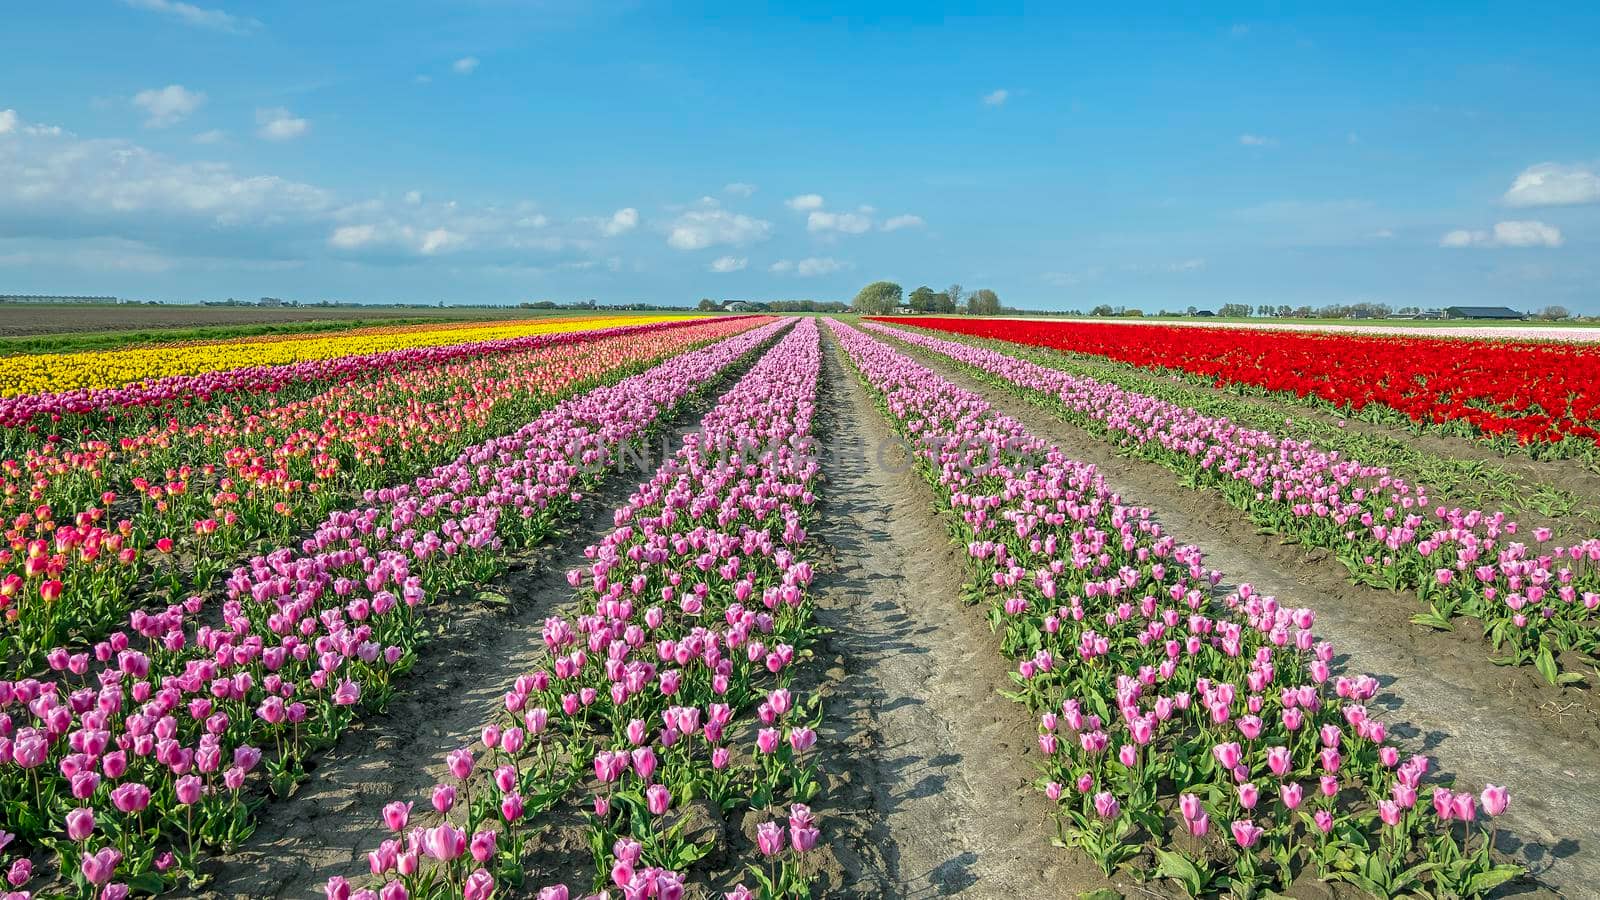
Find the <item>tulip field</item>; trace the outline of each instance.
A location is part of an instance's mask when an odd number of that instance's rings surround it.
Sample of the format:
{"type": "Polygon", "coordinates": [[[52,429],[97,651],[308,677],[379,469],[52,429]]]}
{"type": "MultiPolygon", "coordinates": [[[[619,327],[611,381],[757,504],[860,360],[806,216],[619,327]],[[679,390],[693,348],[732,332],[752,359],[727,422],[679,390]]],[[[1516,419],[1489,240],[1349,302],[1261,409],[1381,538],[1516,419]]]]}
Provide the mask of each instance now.
{"type": "Polygon", "coordinates": [[[595,316],[404,326],[4,358],[0,396],[0,897],[269,896],[369,900],[946,896],[1600,896],[1600,784],[1600,535],[1589,518],[1600,371],[1591,349],[1544,342],[1499,343],[922,317],[883,319],[751,316],[595,316]],[[1302,555],[1275,569],[1255,565],[1251,540],[1302,555]],[[955,681],[975,687],[959,704],[937,696],[955,681]]]}

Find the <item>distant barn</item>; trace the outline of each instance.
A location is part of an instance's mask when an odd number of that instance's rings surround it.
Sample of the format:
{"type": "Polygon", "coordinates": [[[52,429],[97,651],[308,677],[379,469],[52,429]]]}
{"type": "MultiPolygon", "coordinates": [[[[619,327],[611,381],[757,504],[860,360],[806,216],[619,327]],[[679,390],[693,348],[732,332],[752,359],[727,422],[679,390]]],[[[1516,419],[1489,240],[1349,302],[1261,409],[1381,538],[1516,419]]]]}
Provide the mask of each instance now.
{"type": "Polygon", "coordinates": [[[1507,307],[1452,306],[1444,309],[1444,317],[1450,319],[1520,320],[1526,318],[1525,314],[1507,307]]]}

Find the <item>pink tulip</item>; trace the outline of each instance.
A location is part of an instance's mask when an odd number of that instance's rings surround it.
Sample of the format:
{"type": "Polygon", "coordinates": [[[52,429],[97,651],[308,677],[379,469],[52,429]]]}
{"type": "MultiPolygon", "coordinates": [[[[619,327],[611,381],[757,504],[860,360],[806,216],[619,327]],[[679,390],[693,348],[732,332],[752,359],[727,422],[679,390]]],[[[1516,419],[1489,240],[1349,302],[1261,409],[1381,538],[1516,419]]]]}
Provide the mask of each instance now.
{"type": "Polygon", "coordinates": [[[94,832],[96,821],[92,808],[80,807],[69,811],[66,815],[65,822],[65,830],[69,839],[75,842],[81,842],[85,840],[94,832]]]}
{"type": "Polygon", "coordinates": [[[785,840],[785,832],[782,825],[774,821],[760,823],[757,828],[757,840],[759,849],[764,856],[771,857],[783,851],[785,840]]]}
{"type": "Polygon", "coordinates": [[[1249,849],[1255,845],[1265,831],[1254,825],[1252,820],[1244,819],[1231,822],[1231,829],[1234,839],[1242,849],[1249,849]]]}
{"type": "Polygon", "coordinates": [[[463,900],[488,900],[495,890],[496,886],[493,876],[487,871],[481,868],[471,873],[466,879],[463,885],[463,900]]]}
{"type": "Polygon", "coordinates": [[[395,832],[405,831],[413,804],[394,801],[385,805],[382,811],[383,822],[388,829],[395,832]]]}
{"type": "Polygon", "coordinates": [[[646,800],[649,811],[655,815],[661,815],[665,813],[671,802],[671,793],[664,785],[653,784],[646,791],[646,800]]]}
{"type": "Polygon", "coordinates": [[[1115,818],[1121,809],[1114,795],[1107,791],[1103,791],[1096,794],[1093,799],[1095,810],[1101,818],[1110,819],[1115,818]]]}
{"type": "Polygon", "coordinates": [[[1507,788],[1486,784],[1480,796],[1485,813],[1490,816],[1498,816],[1505,812],[1509,805],[1509,793],[1507,788]]]}
{"type": "Polygon", "coordinates": [[[422,850],[429,856],[444,863],[461,856],[466,849],[467,839],[466,833],[447,822],[423,832],[422,850]]]}
{"type": "Polygon", "coordinates": [[[122,853],[112,848],[104,848],[94,853],[83,852],[80,863],[80,872],[89,883],[96,885],[104,885],[110,881],[122,859],[122,853]]]}

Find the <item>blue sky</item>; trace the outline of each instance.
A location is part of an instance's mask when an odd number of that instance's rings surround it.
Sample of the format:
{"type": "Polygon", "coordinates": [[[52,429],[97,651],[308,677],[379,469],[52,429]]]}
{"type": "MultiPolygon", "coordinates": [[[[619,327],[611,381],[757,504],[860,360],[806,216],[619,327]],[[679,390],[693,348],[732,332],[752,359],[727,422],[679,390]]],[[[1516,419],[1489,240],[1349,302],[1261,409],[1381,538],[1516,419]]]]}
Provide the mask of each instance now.
{"type": "Polygon", "coordinates": [[[542,298],[691,303],[700,297],[848,298],[867,280],[993,287],[1008,304],[1036,308],[1334,303],[1563,305],[1600,314],[1600,4],[1514,3],[1189,4],[1114,10],[1115,4],[631,3],[489,0],[299,3],[238,0],[88,0],[12,8],[0,44],[0,292],[100,293],[178,300],[274,295],[309,300],[505,302],[542,298]]]}

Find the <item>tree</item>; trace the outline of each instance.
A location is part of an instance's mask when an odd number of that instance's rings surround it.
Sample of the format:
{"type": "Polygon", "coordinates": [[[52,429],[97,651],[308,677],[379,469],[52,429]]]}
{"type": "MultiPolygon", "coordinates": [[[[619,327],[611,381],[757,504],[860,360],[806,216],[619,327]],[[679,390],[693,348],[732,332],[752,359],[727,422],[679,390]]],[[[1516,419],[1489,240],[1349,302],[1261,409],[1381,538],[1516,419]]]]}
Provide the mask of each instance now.
{"type": "Polygon", "coordinates": [[[1249,304],[1235,303],[1226,303],[1221,306],[1218,312],[1218,316],[1230,318],[1246,318],[1250,316],[1251,310],[1249,304]]]}
{"type": "Polygon", "coordinates": [[[716,311],[720,309],[719,304],[709,298],[703,298],[699,301],[698,310],[707,312],[712,311],[716,311]]]}
{"type": "Polygon", "coordinates": [[[958,308],[956,303],[951,300],[948,292],[939,292],[934,294],[934,312],[941,314],[948,314],[956,312],[958,308]]]}
{"type": "Polygon", "coordinates": [[[909,305],[912,311],[920,313],[928,313],[935,312],[937,308],[937,294],[929,287],[925,285],[917,288],[911,292],[907,299],[909,305]]]}
{"type": "Polygon", "coordinates": [[[997,294],[990,289],[984,288],[973,291],[968,297],[967,312],[972,315],[997,315],[1001,310],[1001,305],[997,294]]]}
{"type": "Polygon", "coordinates": [[[903,291],[900,285],[889,281],[876,281],[866,286],[857,294],[852,303],[852,308],[855,312],[866,315],[880,315],[891,314],[895,311],[903,296],[903,291]]]}
{"type": "Polygon", "coordinates": [[[944,293],[947,299],[948,308],[940,311],[947,312],[954,312],[962,308],[965,298],[964,288],[958,283],[953,283],[945,289],[944,293]]]}
{"type": "Polygon", "coordinates": [[[1567,308],[1559,305],[1552,305],[1539,310],[1535,315],[1536,318],[1547,321],[1557,321],[1569,318],[1571,314],[1567,308]]]}
{"type": "Polygon", "coordinates": [[[1107,304],[1101,304],[1092,308],[1089,315],[1097,317],[1107,317],[1113,315],[1114,311],[1113,307],[1107,304]]]}

